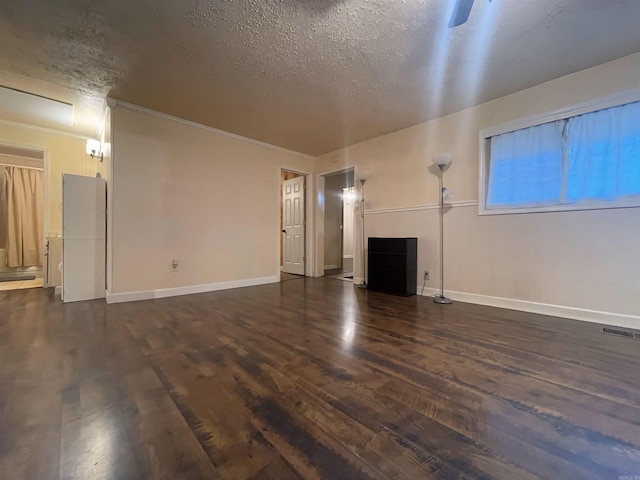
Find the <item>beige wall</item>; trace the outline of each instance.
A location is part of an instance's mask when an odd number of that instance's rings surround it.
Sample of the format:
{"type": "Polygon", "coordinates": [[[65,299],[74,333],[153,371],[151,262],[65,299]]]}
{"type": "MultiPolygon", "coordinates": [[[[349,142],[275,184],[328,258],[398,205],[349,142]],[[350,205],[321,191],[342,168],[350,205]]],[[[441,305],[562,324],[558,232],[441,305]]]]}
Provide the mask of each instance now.
{"type": "Polygon", "coordinates": [[[195,126],[118,106],[111,111],[113,143],[112,184],[112,271],[109,291],[113,302],[116,294],[139,292],[266,278],[277,278],[279,270],[279,217],[281,167],[303,172],[312,169],[312,160],[307,157],[195,126]],[[179,271],[171,272],[171,259],[179,259],[179,271]]]}
{"type": "Polygon", "coordinates": [[[106,179],[108,175],[108,158],[103,165],[86,154],[86,139],[46,130],[23,126],[15,124],[0,123],[0,144],[5,144],[45,150],[48,154],[49,167],[46,173],[45,225],[46,229],[45,235],[50,238],[50,269],[48,274],[50,287],[61,285],[61,274],[57,266],[61,261],[61,241],[57,237],[62,235],[62,214],[60,206],[62,201],[62,174],[67,173],[79,175],[94,176],[99,172],[106,179]]]}
{"type": "Polygon", "coordinates": [[[48,229],[47,236],[61,235],[62,226],[62,214],[60,208],[62,197],[62,173],[68,173],[81,175],[94,176],[100,170],[105,177],[107,170],[96,161],[86,155],[85,139],[43,130],[26,127],[14,124],[0,123],[0,144],[6,144],[44,150],[48,152],[49,160],[49,172],[46,180],[48,199],[44,214],[48,217],[48,229]]]}
{"type": "MultiPolygon", "coordinates": [[[[448,290],[484,296],[498,297],[635,316],[640,316],[640,297],[637,278],[640,266],[640,208],[629,209],[477,217],[479,160],[479,129],[555,110],[640,86],[640,53],[594,68],[565,77],[429,122],[356,145],[318,158],[316,168],[318,173],[348,166],[371,172],[366,185],[367,208],[372,210],[366,217],[366,236],[417,236],[419,240],[419,286],[422,286],[422,269],[431,270],[431,280],[426,287],[437,288],[439,275],[437,210],[424,208],[437,205],[437,178],[429,168],[432,154],[444,151],[454,152],[454,162],[445,175],[445,184],[456,192],[455,202],[472,202],[454,207],[445,217],[446,239],[445,285],[448,290]],[[398,211],[407,207],[420,207],[416,210],[398,211]]],[[[356,276],[362,276],[361,263],[358,258],[356,276]]]]}

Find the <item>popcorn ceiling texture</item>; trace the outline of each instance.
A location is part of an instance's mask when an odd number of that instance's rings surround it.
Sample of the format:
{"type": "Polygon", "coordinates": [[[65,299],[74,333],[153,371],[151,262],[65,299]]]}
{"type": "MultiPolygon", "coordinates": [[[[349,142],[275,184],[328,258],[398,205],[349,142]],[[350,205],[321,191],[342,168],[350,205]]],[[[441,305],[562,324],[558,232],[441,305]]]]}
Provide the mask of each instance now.
{"type": "Polygon", "coordinates": [[[92,106],[105,95],[314,156],[415,124],[637,51],[640,47],[639,0],[476,0],[469,23],[452,31],[446,28],[452,2],[440,0],[43,0],[0,0],[0,83],[17,88],[22,78],[34,89],[48,90],[38,81],[53,85],[47,92],[59,99],[92,106]]]}

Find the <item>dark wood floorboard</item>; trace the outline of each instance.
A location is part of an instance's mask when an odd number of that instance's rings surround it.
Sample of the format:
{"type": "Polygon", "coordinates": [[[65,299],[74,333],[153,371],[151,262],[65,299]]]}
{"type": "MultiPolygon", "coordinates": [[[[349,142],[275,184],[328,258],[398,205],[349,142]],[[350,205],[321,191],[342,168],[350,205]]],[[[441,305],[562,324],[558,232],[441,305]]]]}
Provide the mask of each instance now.
{"type": "Polygon", "coordinates": [[[640,478],[640,342],[601,334],[595,324],[459,303],[444,307],[421,297],[400,298],[359,290],[350,283],[324,279],[301,278],[277,284],[167,299],[107,306],[101,301],[63,305],[44,290],[0,292],[0,479],[189,479],[276,480],[299,479],[602,479],[640,478]]]}

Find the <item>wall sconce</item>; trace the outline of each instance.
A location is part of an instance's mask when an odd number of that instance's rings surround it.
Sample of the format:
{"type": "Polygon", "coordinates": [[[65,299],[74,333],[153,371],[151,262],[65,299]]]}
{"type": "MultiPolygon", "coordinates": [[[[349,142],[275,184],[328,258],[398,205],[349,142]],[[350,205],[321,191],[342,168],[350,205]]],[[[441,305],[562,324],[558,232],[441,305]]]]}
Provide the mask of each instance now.
{"type": "Polygon", "coordinates": [[[102,163],[104,159],[104,155],[101,149],[101,143],[99,140],[91,139],[87,139],[86,146],[86,153],[91,156],[92,159],[97,158],[102,163]]]}

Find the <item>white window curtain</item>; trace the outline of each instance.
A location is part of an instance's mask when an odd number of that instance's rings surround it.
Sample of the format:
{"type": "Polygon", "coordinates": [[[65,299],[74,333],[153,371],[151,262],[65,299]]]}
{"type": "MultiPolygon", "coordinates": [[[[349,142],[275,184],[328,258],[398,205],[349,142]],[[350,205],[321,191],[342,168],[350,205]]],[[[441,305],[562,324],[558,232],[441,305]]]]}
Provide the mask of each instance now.
{"type": "Polygon", "coordinates": [[[514,207],[518,208],[542,206],[556,204],[561,201],[563,186],[564,160],[563,121],[558,121],[503,134],[491,138],[488,189],[486,208],[514,207]]]}
{"type": "Polygon", "coordinates": [[[633,195],[640,195],[640,102],[629,104],[574,117],[568,120],[567,134],[568,160],[566,199],[570,203],[585,200],[609,201],[633,195]]]}

